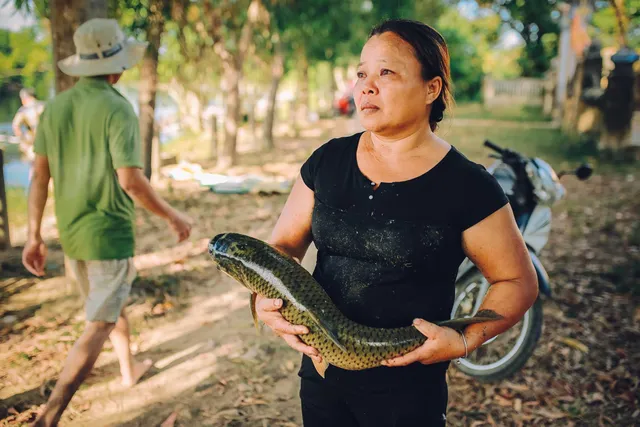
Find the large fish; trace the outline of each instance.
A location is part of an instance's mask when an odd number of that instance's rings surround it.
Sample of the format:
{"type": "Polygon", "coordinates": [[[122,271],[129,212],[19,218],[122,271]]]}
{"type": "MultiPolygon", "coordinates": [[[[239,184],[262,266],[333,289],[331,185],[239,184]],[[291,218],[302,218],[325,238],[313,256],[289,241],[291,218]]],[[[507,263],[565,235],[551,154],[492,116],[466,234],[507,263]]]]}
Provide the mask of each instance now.
{"type": "MultiPolygon", "coordinates": [[[[309,334],[299,335],[302,341],[318,350],[322,358],[322,363],[314,362],[317,371],[323,377],[329,364],[348,370],[360,370],[380,366],[381,362],[405,354],[423,344],[428,339],[413,326],[398,328],[375,328],[356,323],[342,314],[319,283],[294,259],[261,240],[237,233],[228,233],[215,236],[209,243],[209,253],[220,270],[239,282],[251,291],[250,305],[254,322],[258,328],[255,306],[256,295],[260,294],[268,298],[279,298],[284,301],[280,311],[283,317],[292,324],[307,326],[309,334]]],[[[458,329],[470,324],[502,319],[501,315],[489,310],[485,310],[470,318],[459,318],[441,322],[437,324],[458,329]]]]}

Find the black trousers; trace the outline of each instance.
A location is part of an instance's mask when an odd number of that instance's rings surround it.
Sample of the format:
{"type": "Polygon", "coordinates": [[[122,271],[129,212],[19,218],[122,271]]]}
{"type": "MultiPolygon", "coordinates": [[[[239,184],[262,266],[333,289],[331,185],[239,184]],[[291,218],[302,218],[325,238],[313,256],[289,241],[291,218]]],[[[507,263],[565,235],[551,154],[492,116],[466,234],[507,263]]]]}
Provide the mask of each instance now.
{"type": "Polygon", "coordinates": [[[383,392],[374,392],[335,386],[319,380],[302,378],[301,383],[300,394],[304,427],[440,427],[446,425],[446,411],[448,400],[448,390],[445,379],[442,384],[432,385],[419,389],[383,392]]]}

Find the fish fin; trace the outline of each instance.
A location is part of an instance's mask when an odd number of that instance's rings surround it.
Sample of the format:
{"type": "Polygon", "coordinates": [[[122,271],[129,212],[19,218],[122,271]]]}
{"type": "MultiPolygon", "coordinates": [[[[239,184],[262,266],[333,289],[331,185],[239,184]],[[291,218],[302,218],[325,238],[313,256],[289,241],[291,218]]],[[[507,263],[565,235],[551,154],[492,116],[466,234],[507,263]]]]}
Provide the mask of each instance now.
{"type": "Polygon", "coordinates": [[[255,293],[251,293],[250,300],[250,304],[251,312],[254,324],[257,331],[260,334],[261,330],[258,319],[256,309],[256,301],[257,293],[253,292],[255,293]]]}
{"type": "Polygon", "coordinates": [[[306,311],[314,322],[329,339],[338,347],[343,351],[347,352],[346,348],[340,341],[334,327],[319,319],[315,314],[310,311],[306,311]]]}
{"type": "Polygon", "coordinates": [[[462,318],[457,318],[445,321],[440,322],[436,322],[437,325],[443,327],[449,327],[455,329],[461,329],[471,324],[486,322],[491,321],[500,320],[504,317],[500,315],[491,310],[482,310],[475,315],[477,316],[462,318]]]}
{"type": "Polygon", "coordinates": [[[325,373],[329,365],[329,363],[323,358],[321,362],[318,362],[314,359],[312,359],[315,368],[319,375],[324,379],[325,377],[325,373]]]}

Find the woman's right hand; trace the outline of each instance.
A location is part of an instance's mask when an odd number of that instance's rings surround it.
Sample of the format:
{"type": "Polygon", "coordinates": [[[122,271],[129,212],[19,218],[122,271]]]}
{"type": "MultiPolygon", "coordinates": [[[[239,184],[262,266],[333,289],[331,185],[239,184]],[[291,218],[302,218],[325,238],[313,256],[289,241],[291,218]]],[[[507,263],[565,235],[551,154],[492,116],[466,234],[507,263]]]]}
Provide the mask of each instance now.
{"type": "Polygon", "coordinates": [[[322,361],[320,354],[316,349],[303,343],[298,336],[309,332],[307,327],[300,325],[294,325],[285,320],[279,311],[282,306],[282,299],[270,299],[258,294],[255,301],[257,315],[259,319],[273,330],[278,335],[283,338],[286,343],[295,350],[305,354],[318,362],[322,361]]]}

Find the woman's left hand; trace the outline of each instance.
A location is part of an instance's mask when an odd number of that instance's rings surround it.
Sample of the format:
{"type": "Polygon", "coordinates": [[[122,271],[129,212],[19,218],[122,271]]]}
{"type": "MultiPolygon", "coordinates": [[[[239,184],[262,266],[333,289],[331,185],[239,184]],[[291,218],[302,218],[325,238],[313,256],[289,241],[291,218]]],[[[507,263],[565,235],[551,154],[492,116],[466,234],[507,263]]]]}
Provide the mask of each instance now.
{"type": "Polygon", "coordinates": [[[465,356],[465,347],[461,335],[453,329],[446,327],[441,327],[421,319],[415,319],[413,325],[424,335],[428,338],[425,343],[416,349],[402,356],[381,362],[383,366],[393,367],[398,366],[405,366],[415,362],[419,362],[423,364],[429,364],[446,361],[465,356]]]}

